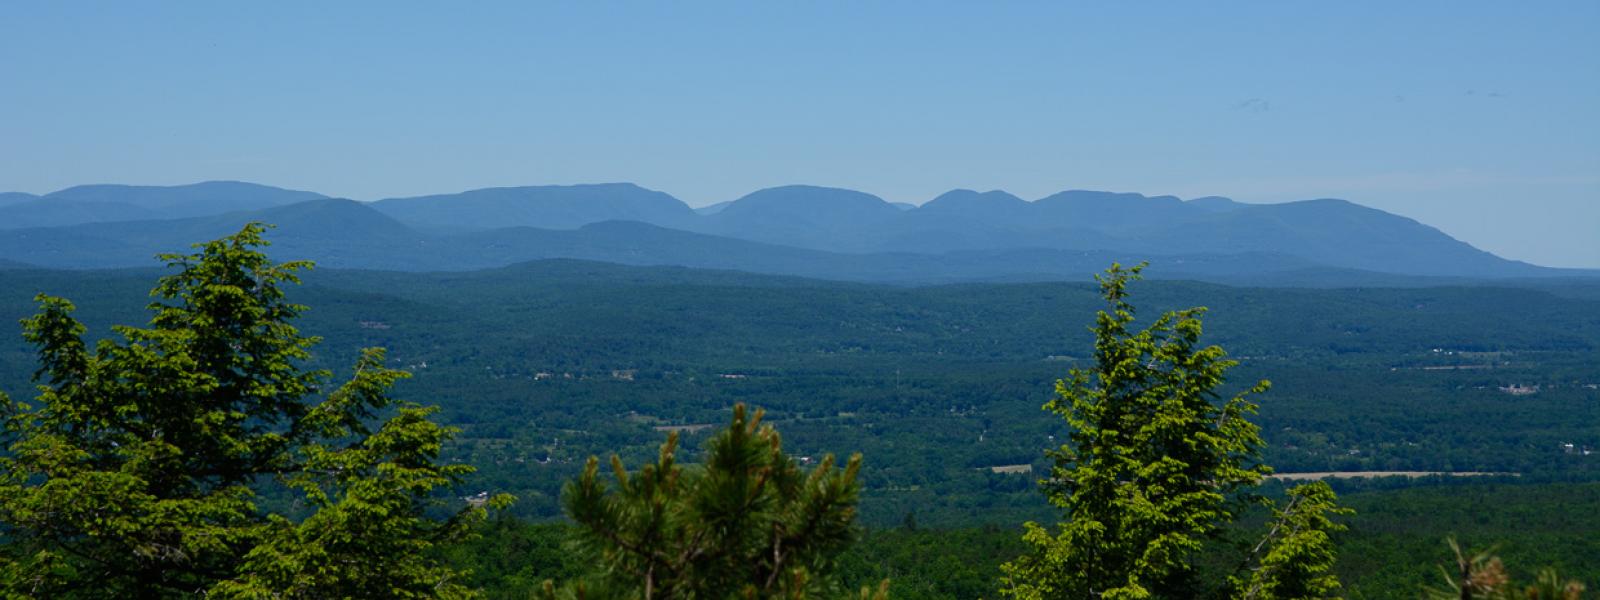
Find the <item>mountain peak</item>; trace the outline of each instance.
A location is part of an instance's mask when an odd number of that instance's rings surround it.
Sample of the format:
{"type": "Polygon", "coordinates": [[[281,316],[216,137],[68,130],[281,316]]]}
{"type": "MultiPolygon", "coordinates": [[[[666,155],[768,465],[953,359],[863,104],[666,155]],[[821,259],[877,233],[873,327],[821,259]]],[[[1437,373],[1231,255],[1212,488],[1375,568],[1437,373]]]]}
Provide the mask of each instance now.
{"type": "Polygon", "coordinates": [[[1023,199],[1002,190],[993,190],[981,193],[974,190],[957,188],[944,193],[926,203],[923,207],[976,206],[990,207],[999,206],[1017,206],[1027,203],[1023,199]]]}
{"type": "Polygon", "coordinates": [[[893,215],[901,212],[880,197],[856,190],[806,185],[788,185],[759,190],[735,200],[720,212],[719,216],[736,215],[758,210],[780,210],[788,214],[807,213],[814,214],[826,210],[842,210],[859,215],[866,214],[893,215]]]}
{"type": "Polygon", "coordinates": [[[401,221],[424,227],[448,231],[482,230],[513,226],[526,226],[547,229],[574,229],[590,223],[608,220],[634,220],[670,226],[683,226],[695,215],[686,204],[671,195],[629,183],[589,184],[484,188],[451,194],[385,199],[371,203],[375,208],[401,221]]]}
{"type": "Polygon", "coordinates": [[[343,198],[324,198],[263,210],[249,215],[251,220],[271,224],[283,232],[279,235],[291,235],[304,238],[309,237],[392,237],[396,236],[409,237],[415,235],[409,228],[365,203],[343,198]]]}
{"type": "Polygon", "coordinates": [[[1067,203],[1076,204],[1092,204],[1104,206],[1112,206],[1136,204],[1148,204],[1179,205],[1183,202],[1177,197],[1168,195],[1154,196],[1146,196],[1140,193],[1126,192],[1117,192],[1090,190],[1066,190],[1037,200],[1036,203],[1047,204],[1067,203]]]}
{"type": "Polygon", "coordinates": [[[1218,196],[1206,196],[1190,199],[1184,202],[1187,205],[1203,209],[1212,212],[1228,212],[1246,207],[1249,205],[1237,202],[1229,198],[1218,196]]]}
{"type": "Polygon", "coordinates": [[[806,248],[835,248],[848,247],[860,240],[881,236],[884,227],[910,214],[876,196],[853,190],[805,185],[790,185],[759,190],[734,201],[715,214],[707,215],[697,229],[702,232],[806,248]]]}
{"type": "MultiPolygon", "coordinates": [[[[521,192],[531,194],[542,194],[628,193],[667,194],[649,189],[630,182],[603,182],[597,183],[563,184],[512,186],[502,186],[472,189],[454,194],[438,194],[420,197],[435,197],[458,196],[485,193],[521,192]]],[[[409,198],[393,198],[389,200],[401,200],[409,198]]]]}

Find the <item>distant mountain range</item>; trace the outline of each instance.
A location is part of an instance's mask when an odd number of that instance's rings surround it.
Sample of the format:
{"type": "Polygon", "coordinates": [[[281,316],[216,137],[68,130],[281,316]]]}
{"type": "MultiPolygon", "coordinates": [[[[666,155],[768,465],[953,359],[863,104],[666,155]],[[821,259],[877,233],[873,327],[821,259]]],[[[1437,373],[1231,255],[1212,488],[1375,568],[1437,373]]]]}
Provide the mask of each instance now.
{"type": "Polygon", "coordinates": [[[326,198],[322,194],[287,190],[247,183],[218,181],[176,186],[82,185],[40,196],[13,192],[0,194],[0,230],[74,225],[87,223],[186,218],[265,209],[294,203],[326,198]]]}
{"type": "Polygon", "coordinates": [[[80,186],[44,195],[0,193],[0,265],[69,268],[105,268],[150,265],[151,256],[230,233],[252,220],[274,224],[272,251],[282,259],[307,258],[332,267],[395,270],[471,270],[555,257],[638,265],[676,265],[847,280],[912,282],[1081,278],[1114,261],[1152,260],[1152,276],[1305,285],[1391,281],[1413,278],[1485,279],[1600,276],[1600,271],[1546,268],[1496,257],[1415,221],[1341,200],[1322,199],[1278,204],[1245,204],[1218,197],[1194,198],[1070,190],[1029,202],[1003,191],[953,190],[918,206],[896,204],[857,190],[791,185],[757,191],[738,199],[696,210],[668,194],[625,183],[480,189],[456,194],[387,199],[365,203],[241,182],[208,182],[174,187],[105,185],[80,186]]]}

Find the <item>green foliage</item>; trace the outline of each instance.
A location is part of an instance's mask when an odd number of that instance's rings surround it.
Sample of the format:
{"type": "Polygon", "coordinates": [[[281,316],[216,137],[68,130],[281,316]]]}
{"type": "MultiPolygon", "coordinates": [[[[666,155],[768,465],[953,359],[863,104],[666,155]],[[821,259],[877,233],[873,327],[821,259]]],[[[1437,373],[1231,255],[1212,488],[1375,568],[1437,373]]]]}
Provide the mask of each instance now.
{"type": "Polygon", "coordinates": [[[1581,600],[1582,594],[1587,588],[1584,584],[1575,580],[1568,580],[1559,575],[1554,569],[1548,568],[1541,570],[1534,582],[1530,585],[1525,587],[1524,594],[1528,600],[1581,600]]]}
{"type": "MultiPolygon", "coordinates": [[[[920,535],[901,553],[890,534],[870,534],[848,552],[866,562],[847,583],[852,587],[890,577],[898,598],[915,584],[925,597],[963,598],[1019,548],[1012,524],[1053,518],[1028,474],[991,473],[987,466],[1030,464],[1037,475],[1049,467],[1039,449],[1057,446],[1067,433],[1064,420],[1036,418],[1065,367],[1084,366],[1093,340],[1080,321],[1058,318],[1065,311],[1092,314],[1100,300],[1089,284],[1061,283],[896,287],[765,277],[739,273],[550,261],[474,273],[388,273],[316,269],[290,295],[313,308],[295,321],[301,330],[326,336],[306,365],[351,377],[349,359],[365,346],[389,347],[389,361],[416,374],[397,383],[396,394],[440,404],[436,419],[463,429],[443,450],[444,460],[478,466],[468,487],[516,492],[515,515],[559,519],[561,486],[582,472],[587,455],[614,450],[630,465],[654,460],[664,425],[726,423],[731,404],[758,398],[791,455],[864,452],[858,522],[869,528],[895,528],[914,510],[920,535]],[[992,523],[1009,539],[982,562],[957,541],[992,523]],[[633,381],[613,378],[617,369],[637,370],[633,381]]],[[[1532,580],[1543,564],[1587,582],[1600,581],[1598,487],[1600,456],[1561,450],[1563,442],[1600,449],[1600,403],[1593,358],[1600,346],[1600,306],[1594,294],[1560,295],[1516,287],[1297,289],[1234,287],[1172,281],[1136,283],[1141,314],[1198,304],[1207,306],[1204,335],[1243,363],[1228,374],[1232,383],[1271,378],[1271,399],[1254,419],[1268,444],[1262,460],[1281,472],[1395,470],[1517,472],[1517,478],[1397,478],[1333,481],[1342,501],[1360,511],[1337,536],[1339,577],[1351,598],[1413,598],[1424,583],[1437,581],[1438,541],[1447,535],[1494,542],[1518,581],[1532,580]],[[1496,388],[1516,383],[1541,386],[1537,394],[1512,397],[1496,388]]],[[[22,391],[37,362],[16,331],[38,290],[73,299],[90,348],[111,324],[142,322],[139,298],[157,275],[154,268],[112,271],[0,270],[0,343],[0,387],[22,391]]],[[[560,554],[560,543],[531,542],[491,528],[513,545],[480,544],[455,566],[488,592],[512,580],[568,579],[568,571],[539,569],[496,552],[525,542],[542,555],[560,554]]],[[[305,502],[283,485],[256,485],[260,505],[298,517],[305,502]]],[[[682,433],[678,460],[701,463],[707,431],[682,433]]],[[[1260,536],[1238,535],[1239,555],[1216,559],[1223,578],[1260,536]]],[[[1257,506],[1244,522],[1266,526],[1271,512],[1257,506]]]]}
{"type": "MultiPolygon", "coordinates": [[[[1080,320],[1058,318],[1064,312],[1092,315],[1101,301],[1089,285],[1063,283],[890,287],[775,278],[745,274],[554,261],[474,273],[394,273],[315,270],[292,297],[315,308],[299,320],[301,329],[327,337],[308,364],[348,376],[349,361],[363,346],[387,346],[391,362],[416,374],[397,384],[396,393],[440,404],[439,420],[463,428],[444,456],[479,467],[471,486],[514,492],[519,517],[558,518],[560,487],[580,473],[588,454],[618,452],[630,464],[653,459],[663,425],[725,423],[732,404],[758,398],[793,454],[865,453],[860,521],[868,527],[894,527],[913,509],[921,527],[945,528],[1051,520],[1053,510],[1036,495],[1035,476],[988,472],[984,467],[1032,463],[1035,475],[1048,468],[1040,449],[1057,446],[1066,432],[1064,420],[1036,418],[1066,367],[1086,367],[1093,339],[1080,320]],[[612,377],[617,370],[633,370],[632,381],[612,377]]],[[[1562,452],[1563,442],[1600,449],[1600,399],[1592,357],[1600,348],[1600,303],[1521,289],[1471,288],[1303,290],[1225,287],[1188,282],[1148,281],[1137,284],[1138,306],[1146,313],[1205,304],[1205,336],[1240,361],[1229,382],[1273,381],[1271,399],[1255,418],[1267,443],[1262,460],[1281,472],[1383,470],[1517,472],[1529,478],[1591,479],[1600,474],[1600,456],[1562,452]],[[1517,383],[1542,386],[1537,394],[1512,397],[1496,388],[1517,383]]],[[[92,339],[110,324],[138,318],[137,306],[123,300],[149,288],[150,271],[81,272],[0,271],[0,343],[10,315],[30,314],[34,290],[72,297],[92,339]]],[[[24,343],[0,344],[0,385],[21,390],[34,361],[24,343]]],[[[693,462],[706,433],[686,434],[681,456],[693,462]]]]}
{"type": "Polygon", "coordinates": [[[1453,537],[1446,541],[1456,557],[1451,568],[1439,567],[1445,581],[1444,587],[1426,587],[1423,596],[1428,600],[1580,600],[1586,586],[1575,580],[1565,580],[1553,568],[1542,569],[1531,585],[1523,586],[1514,583],[1504,563],[1490,550],[1470,554],[1464,551],[1453,537]]]}
{"type": "Polygon", "coordinates": [[[782,450],[779,434],[770,426],[761,426],[762,412],[749,416],[742,404],[735,407],[730,426],[709,440],[704,465],[685,467],[676,463],[677,432],[670,434],[655,462],[630,474],[616,455],[610,460],[617,487],[611,491],[600,481],[598,459],[591,457],[581,476],[567,486],[563,496],[568,515],[579,525],[578,547],[602,569],[593,582],[576,584],[581,595],[591,588],[636,598],[801,598],[835,594],[839,591],[832,573],[838,555],[853,539],[860,455],[853,456],[841,471],[829,454],[808,474],[782,450]]]}
{"type": "MultiPolygon", "coordinates": [[[[1136,309],[1127,301],[1127,283],[1138,278],[1143,264],[1126,270],[1114,264],[1099,281],[1108,309],[1097,313],[1093,370],[1073,369],[1044,408],[1063,417],[1071,427],[1067,443],[1046,453],[1055,462],[1042,490],[1066,516],[1055,535],[1036,523],[1027,522],[1024,540],[1031,550],[1003,567],[1005,595],[1017,598],[1192,598],[1220,583],[1202,580],[1196,559],[1209,542],[1221,538],[1246,502],[1261,501],[1248,493],[1271,469],[1256,462],[1263,444],[1258,427],[1247,419],[1257,408],[1246,396],[1263,392],[1271,385],[1265,381],[1218,403],[1226,372],[1236,365],[1219,346],[1199,347],[1202,308],[1166,312],[1142,331],[1131,331],[1136,309]]],[[[1324,529],[1331,525],[1324,516],[1333,506],[1333,492],[1324,485],[1297,489],[1272,530],[1256,548],[1269,548],[1247,582],[1246,597],[1320,597],[1338,585],[1328,572],[1331,559],[1324,529]]]]}
{"type": "Polygon", "coordinates": [[[501,511],[481,525],[474,537],[461,543],[438,548],[438,553],[446,564],[468,575],[468,586],[481,590],[485,598],[526,599],[535,596],[546,580],[562,581],[582,577],[591,565],[569,548],[569,533],[572,529],[569,523],[547,522],[535,523],[520,519],[501,511]]]}
{"type": "Polygon", "coordinates": [[[385,596],[399,598],[461,598],[473,595],[459,575],[428,554],[431,548],[468,538],[472,526],[483,519],[486,505],[501,509],[510,499],[500,495],[472,504],[443,523],[424,516],[436,490],[453,488],[473,468],[462,464],[436,465],[441,446],[455,431],[429,420],[435,410],[406,403],[375,432],[364,427],[372,408],[385,405],[387,389],[406,373],[384,368],[381,350],[369,350],[359,361],[354,378],[313,410],[303,422],[325,440],[360,440],[347,446],[313,441],[300,450],[305,458],[300,470],[285,481],[303,494],[315,512],[299,524],[273,514],[266,535],[246,557],[242,577],[222,584],[216,591],[222,597],[356,597],[383,590],[385,596]]]}
{"type": "MultiPolygon", "coordinates": [[[[1503,484],[1468,479],[1428,486],[1340,493],[1340,502],[1356,508],[1357,513],[1338,519],[1349,528],[1331,535],[1340,561],[1334,566],[1347,598],[1415,600],[1425,585],[1440,585],[1440,539],[1451,531],[1463,539],[1492,540],[1515,581],[1535,581],[1542,577],[1537,567],[1551,566],[1567,579],[1590,583],[1600,580],[1600,553],[1594,552],[1593,532],[1600,531],[1600,483],[1574,484],[1525,483],[1503,484]]],[[[889,578],[891,595],[900,600],[966,600],[998,597],[998,566],[1025,549],[1014,527],[920,528],[914,532],[899,528],[869,529],[840,556],[835,574],[848,587],[872,585],[889,578]]],[[[534,523],[501,514],[487,522],[481,538],[447,549],[450,565],[471,572],[472,586],[483,588],[488,598],[526,598],[536,594],[543,579],[577,579],[589,565],[587,558],[565,550],[571,526],[565,523],[534,523]]],[[[1240,552],[1227,545],[1209,547],[1201,561],[1232,569],[1243,554],[1260,542],[1252,534],[1269,529],[1276,513],[1264,506],[1252,506],[1238,522],[1251,524],[1249,543],[1240,552]]],[[[1285,506],[1288,497],[1269,482],[1262,491],[1285,506]]]]}
{"type": "Polygon", "coordinates": [[[1265,600],[1302,598],[1329,598],[1338,593],[1341,586],[1333,571],[1336,555],[1331,533],[1345,530],[1344,526],[1330,520],[1330,515],[1350,515],[1353,511],[1338,506],[1336,495],[1327,483],[1318,481],[1293,487],[1287,491],[1288,499],[1283,508],[1271,507],[1274,517],[1270,530],[1253,551],[1252,556],[1266,550],[1247,578],[1235,576],[1235,589],[1242,590],[1242,598],[1265,600]]]}
{"type": "Polygon", "coordinates": [[[1458,598],[1462,600],[1513,598],[1512,585],[1503,562],[1489,552],[1482,552],[1469,557],[1452,537],[1448,542],[1455,556],[1454,574],[1441,565],[1440,570],[1445,580],[1446,588],[1427,588],[1424,595],[1431,600],[1446,600],[1458,598]]]}
{"type": "Polygon", "coordinates": [[[0,458],[0,536],[7,540],[0,569],[0,592],[25,597],[175,597],[206,593],[242,597],[318,597],[330,595],[460,596],[454,573],[425,555],[434,544],[463,537],[483,508],[469,506],[441,525],[422,515],[433,491],[457,482],[470,468],[435,464],[441,446],[453,433],[429,420],[430,409],[404,405],[373,432],[365,424],[391,404],[386,391],[404,373],[384,368],[382,350],[365,351],[353,379],[319,402],[310,402],[330,373],[301,368],[318,339],[300,335],[291,322],[305,307],[286,302],[282,285],[295,282],[305,263],[272,263],[261,251],[263,226],[252,224],[231,237],[197,245],[197,254],[162,256],[177,273],[163,277],[154,290],[149,327],[115,327],[121,340],[102,340],[90,351],[69,301],[41,295],[39,313],[24,323],[26,339],[37,347],[39,393],[35,404],[6,402],[7,455],[0,458]],[[313,514],[299,524],[257,507],[257,489],[277,482],[302,491],[313,514]]]}
{"type": "Polygon", "coordinates": [[[865,584],[885,580],[890,581],[890,591],[897,600],[966,600],[997,597],[999,592],[998,568],[1006,556],[1014,556],[1023,550],[1023,545],[1011,528],[987,527],[954,529],[894,529],[868,530],[859,541],[851,546],[840,559],[839,576],[848,584],[865,584]]]}

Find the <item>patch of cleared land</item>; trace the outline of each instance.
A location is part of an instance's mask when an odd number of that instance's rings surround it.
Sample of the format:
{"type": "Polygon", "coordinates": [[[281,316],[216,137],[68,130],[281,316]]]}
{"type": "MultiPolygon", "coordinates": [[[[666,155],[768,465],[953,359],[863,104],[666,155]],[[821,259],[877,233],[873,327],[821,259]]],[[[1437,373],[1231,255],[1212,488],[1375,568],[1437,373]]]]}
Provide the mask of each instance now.
{"type": "Polygon", "coordinates": [[[679,432],[696,433],[703,430],[711,428],[713,424],[688,424],[684,425],[665,425],[655,426],[653,430],[667,432],[679,432]]]}
{"type": "Polygon", "coordinates": [[[1013,474],[1030,473],[1034,470],[1031,464],[1018,464],[1016,465],[1003,465],[987,467],[987,469],[994,473],[1009,473],[1013,474]]]}
{"type": "Polygon", "coordinates": [[[1434,476],[1517,476],[1517,473],[1477,472],[1408,471],[1348,471],[1340,472],[1275,473],[1268,478],[1293,481],[1316,480],[1331,478],[1364,478],[1387,477],[1405,477],[1416,478],[1434,476]]]}

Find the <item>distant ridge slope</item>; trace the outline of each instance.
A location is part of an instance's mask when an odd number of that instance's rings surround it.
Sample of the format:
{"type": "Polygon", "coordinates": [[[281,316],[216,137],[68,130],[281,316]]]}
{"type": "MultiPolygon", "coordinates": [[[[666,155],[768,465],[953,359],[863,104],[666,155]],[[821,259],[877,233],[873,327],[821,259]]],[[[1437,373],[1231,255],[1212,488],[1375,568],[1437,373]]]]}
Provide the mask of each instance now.
{"type": "MultiPolygon", "coordinates": [[[[216,238],[255,220],[274,224],[271,253],[285,260],[310,259],[326,267],[410,271],[457,271],[490,268],[534,260],[565,258],[633,265],[662,265],[731,270],[837,280],[927,283],[962,281],[1034,281],[1082,277],[1116,260],[1129,261],[1140,257],[1103,251],[1009,250],[951,253],[942,255],[903,253],[848,254],[764,243],[673,229],[632,221],[606,221],[567,231],[517,227],[444,235],[421,234],[366,204],[340,199],[324,199],[259,211],[189,219],[87,224],[68,227],[0,231],[0,257],[55,268],[151,267],[154,254],[184,249],[193,241],[216,238]]],[[[1216,274],[1259,273],[1307,268],[1315,265],[1289,256],[1218,256],[1159,257],[1152,275],[1164,278],[1205,278],[1216,274]]]]}
{"type": "Polygon", "coordinates": [[[212,181],[178,186],[138,186],[106,184],[76,186],[30,199],[0,203],[0,229],[65,226],[101,222],[181,218],[218,215],[230,212],[257,210],[326,197],[320,194],[235,181],[212,181]]]}
{"type": "Polygon", "coordinates": [[[75,268],[104,268],[152,265],[155,254],[185,250],[193,243],[235,233],[247,222],[258,221],[274,225],[267,235],[274,254],[285,259],[310,259],[334,263],[356,262],[371,268],[406,268],[406,262],[388,257],[403,255],[422,242],[424,237],[363,203],[342,199],[320,199],[257,211],[229,213],[225,215],[179,219],[83,224],[63,227],[20,229],[0,232],[0,257],[40,266],[75,268]]]}
{"type": "Polygon", "coordinates": [[[980,193],[973,190],[955,189],[940,195],[915,209],[917,215],[924,218],[945,217],[961,221],[1011,225],[1025,225],[1032,206],[1026,201],[1007,192],[996,190],[980,193]]]}
{"type": "Polygon", "coordinates": [[[1217,196],[1206,196],[1187,200],[1186,203],[1194,207],[1213,212],[1227,212],[1240,209],[1249,206],[1235,201],[1229,198],[1217,196]]]}
{"type": "Polygon", "coordinates": [[[1525,263],[1506,260],[1467,244],[1414,220],[1341,200],[1323,199],[1276,204],[1253,205],[1180,224],[1143,236],[1148,245],[1182,253],[1201,251],[1230,253],[1242,251],[1283,252],[1323,264],[1352,269],[1414,275],[1487,277],[1536,276],[1546,269],[1525,263]]]}
{"type": "Polygon", "coordinates": [[[39,196],[32,194],[20,192],[0,192],[0,207],[3,207],[30,201],[37,200],[39,196]]]}
{"type": "Polygon", "coordinates": [[[715,213],[703,217],[693,229],[697,231],[769,243],[838,251],[864,250],[857,240],[868,237],[901,218],[906,212],[876,196],[853,190],[803,185],[790,185],[759,190],[733,201],[715,213]]]}
{"type": "Polygon", "coordinates": [[[39,197],[19,193],[0,196],[0,258],[47,267],[96,267],[146,265],[149,256],[229,233],[251,219],[278,224],[275,252],[356,268],[411,270],[467,270],[547,258],[570,258],[636,264],[670,264],[845,279],[938,281],[1080,277],[1098,269],[1092,261],[1168,261],[1168,273],[1238,281],[1298,272],[1298,281],[1373,281],[1372,275],[1465,278],[1597,277],[1600,271],[1545,268],[1499,258],[1414,220],[1341,200],[1313,200],[1276,204],[1243,204],[1218,196],[1192,199],[1073,189],[1030,202],[1003,191],[952,190],[918,206],[898,204],[855,190],[802,185],[767,188],[697,212],[670,195],[629,184],[511,187],[363,203],[239,182],[210,182],[188,186],[82,186],[39,197]]]}
{"type": "Polygon", "coordinates": [[[445,231],[462,231],[524,226],[548,229],[573,229],[592,223],[611,220],[632,220],[674,227],[686,227],[696,215],[686,204],[670,195],[628,183],[540,186],[488,188],[458,193],[382,200],[372,203],[378,210],[415,227],[445,231]]]}

